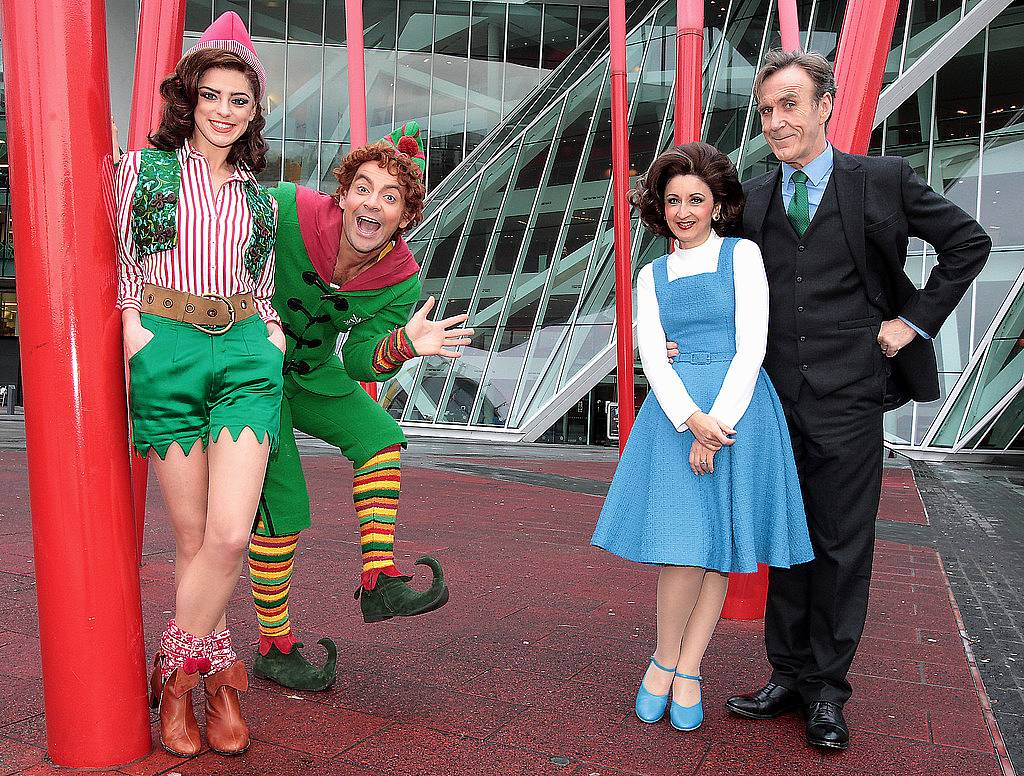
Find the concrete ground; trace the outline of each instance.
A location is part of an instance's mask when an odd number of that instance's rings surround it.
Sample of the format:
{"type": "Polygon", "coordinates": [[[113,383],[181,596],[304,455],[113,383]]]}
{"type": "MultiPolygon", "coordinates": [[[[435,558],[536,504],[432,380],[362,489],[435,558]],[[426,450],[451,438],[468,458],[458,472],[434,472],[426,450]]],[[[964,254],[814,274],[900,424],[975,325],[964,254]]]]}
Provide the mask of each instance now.
{"type": "MultiPolygon", "coordinates": [[[[1024,752],[1024,640],[1023,541],[1024,473],[1018,469],[934,465],[892,466],[886,469],[867,627],[853,670],[854,698],[846,708],[854,742],[848,752],[828,756],[806,746],[798,716],[756,723],[730,717],[722,706],[727,695],[759,686],[767,676],[760,622],[722,621],[704,662],[706,723],[692,734],[640,723],[631,712],[635,689],[654,644],[654,571],[592,549],[588,541],[616,461],[614,450],[531,446],[459,445],[416,439],[405,462],[398,532],[399,565],[411,571],[419,554],[432,553],[444,562],[452,596],[446,608],[422,617],[365,625],[351,596],[358,579],[358,540],[349,490],[351,466],[313,441],[304,444],[315,524],[303,537],[291,602],[298,633],[310,645],[325,633],[339,641],[339,680],[326,694],[295,693],[255,678],[244,702],[256,742],[245,756],[227,759],[208,751],[186,762],[159,751],[115,772],[137,774],[574,774],[1008,774],[1024,752]]],[[[25,453],[0,452],[3,525],[0,624],[0,773],[54,773],[46,761],[25,453]]],[[[169,614],[173,588],[173,545],[159,494],[151,487],[142,576],[145,633],[151,650],[169,614]]],[[[240,654],[249,659],[257,637],[244,578],[228,611],[240,654]]],[[[17,447],[16,433],[4,438],[0,423],[0,446],[17,447]]]]}

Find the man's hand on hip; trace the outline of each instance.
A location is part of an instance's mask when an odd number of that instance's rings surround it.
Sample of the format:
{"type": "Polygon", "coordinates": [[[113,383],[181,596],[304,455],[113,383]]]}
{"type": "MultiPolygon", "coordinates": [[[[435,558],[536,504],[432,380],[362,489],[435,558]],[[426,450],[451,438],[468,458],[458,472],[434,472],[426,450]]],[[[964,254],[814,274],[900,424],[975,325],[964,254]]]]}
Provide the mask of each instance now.
{"type": "Polygon", "coordinates": [[[877,341],[884,355],[889,358],[896,356],[899,351],[913,340],[917,335],[913,328],[899,318],[882,322],[877,341]]]}

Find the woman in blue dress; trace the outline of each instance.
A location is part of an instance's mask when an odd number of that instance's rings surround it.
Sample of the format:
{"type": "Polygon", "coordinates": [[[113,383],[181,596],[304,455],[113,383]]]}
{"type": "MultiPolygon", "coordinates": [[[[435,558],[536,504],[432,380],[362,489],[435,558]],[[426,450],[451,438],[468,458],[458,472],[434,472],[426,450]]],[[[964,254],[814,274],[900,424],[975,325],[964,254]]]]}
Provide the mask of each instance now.
{"type": "Polygon", "coordinates": [[[758,562],[786,568],[813,558],[787,424],[777,395],[761,365],[765,354],[768,317],[768,287],[760,251],[755,243],[730,236],[741,222],[744,195],[734,167],[728,157],[709,144],[693,143],[672,148],[659,156],[629,198],[647,228],[675,241],[676,250],[640,270],[637,281],[636,325],[640,357],[651,391],[637,416],[605,502],[591,543],[628,560],[660,566],[657,596],[657,645],[636,697],[636,713],[643,722],[659,722],[671,702],[670,723],[679,730],[694,730],[703,722],[700,664],[720,616],[727,589],[728,572],[755,572],[758,562]],[[680,353],[670,364],[665,355],[665,340],[678,341],[680,353]]]}

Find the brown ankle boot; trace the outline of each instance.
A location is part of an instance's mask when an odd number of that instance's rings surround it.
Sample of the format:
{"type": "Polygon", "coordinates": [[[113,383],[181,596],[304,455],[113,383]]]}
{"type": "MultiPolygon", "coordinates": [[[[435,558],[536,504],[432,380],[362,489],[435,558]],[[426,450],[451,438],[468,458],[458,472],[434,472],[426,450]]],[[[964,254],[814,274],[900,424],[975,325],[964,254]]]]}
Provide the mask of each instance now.
{"type": "Polygon", "coordinates": [[[154,661],[154,669],[150,684],[150,702],[152,707],[159,707],[160,727],[160,743],[165,750],[172,754],[183,757],[191,757],[197,755],[202,749],[202,743],[192,701],[192,691],[198,684],[200,677],[198,673],[187,674],[181,669],[176,669],[166,681],[161,680],[161,662],[159,654],[154,661]]]}
{"type": "Polygon", "coordinates": [[[245,665],[242,661],[236,661],[227,668],[206,676],[205,681],[206,715],[206,735],[211,749],[223,755],[234,755],[243,753],[250,745],[249,731],[241,713],[238,693],[248,690],[248,680],[245,665]]]}

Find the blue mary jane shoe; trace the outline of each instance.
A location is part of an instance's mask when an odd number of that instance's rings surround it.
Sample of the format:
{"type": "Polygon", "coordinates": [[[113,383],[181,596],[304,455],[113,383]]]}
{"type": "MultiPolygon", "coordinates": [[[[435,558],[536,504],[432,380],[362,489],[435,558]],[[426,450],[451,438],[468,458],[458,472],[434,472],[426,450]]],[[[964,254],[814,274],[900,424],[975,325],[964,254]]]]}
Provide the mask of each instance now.
{"type": "MultiPolygon", "coordinates": [[[[642,679],[637,695],[635,706],[635,711],[638,718],[645,723],[653,724],[661,720],[667,708],[670,695],[670,691],[663,695],[655,695],[644,688],[642,679]]],[[[667,668],[659,664],[652,656],[649,662],[659,669],[667,673],[675,673],[674,668],[667,668]]]]}
{"type": "MultiPolygon", "coordinates": [[[[670,723],[675,730],[686,731],[692,731],[700,727],[704,718],[701,696],[696,705],[685,707],[672,700],[670,711],[670,723]]],[[[694,676],[676,672],[675,676],[700,682],[704,679],[700,676],[694,676]]]]}

